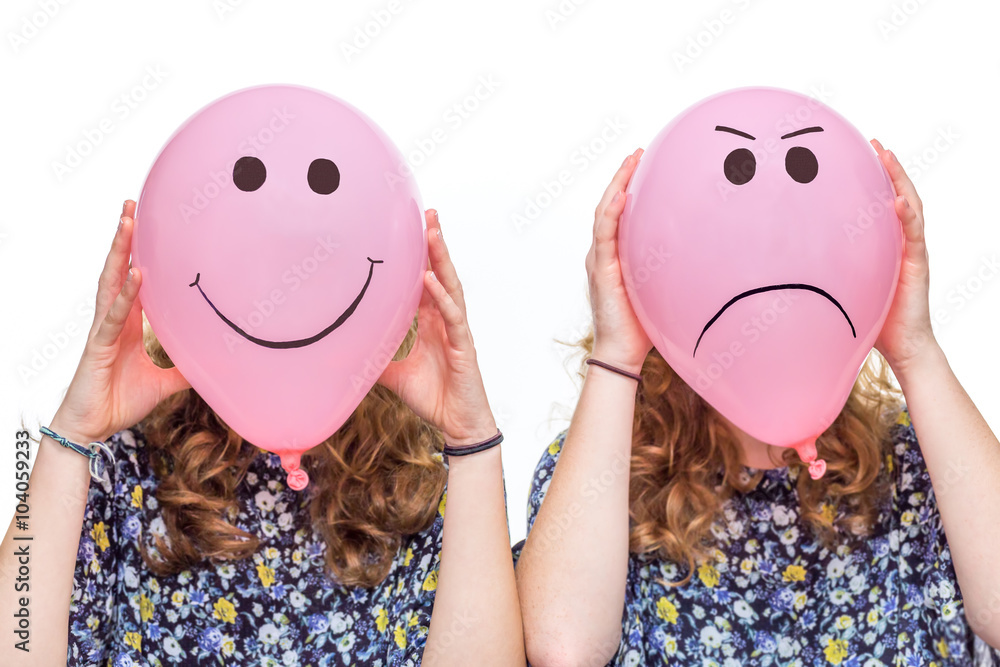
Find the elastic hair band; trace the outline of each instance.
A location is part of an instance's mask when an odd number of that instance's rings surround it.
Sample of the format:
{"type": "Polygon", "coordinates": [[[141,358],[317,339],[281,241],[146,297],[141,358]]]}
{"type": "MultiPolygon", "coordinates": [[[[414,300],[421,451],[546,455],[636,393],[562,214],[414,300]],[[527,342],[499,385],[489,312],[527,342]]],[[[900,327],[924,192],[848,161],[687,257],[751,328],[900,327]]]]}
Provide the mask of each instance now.
{"type": "Polygon", "coordinates": [[[48,436],[63,446],[76,452],[90,459],[89,470],[93,479],[101,481],[100,470],[98,466],[101,461],[99,455],[100,451],[104,451],[111,461],[111,465],[115,466],[115,457],[112,451],[104,442],[98,441],[91,442],[88,447],[72,442],[48,428],[44,426],[40,428],[41,433],[48,436]]]}
{"type": "Polygon", "coordinates": [[[444,445],[443,453],[449,456],[462,456],[479,452],[489,449],[498,445],[502,442],[503,436],[499,429],[496,434],[489,439],[480,443],[466,446],[458,446],[444,445]]]}
{"type": "Polygon", "coordinates": [[[641,375],[629,372],[593,358],[588,358],[585,363],[596,365],[609,370],[636,380],[641,383],[641,375]]]}

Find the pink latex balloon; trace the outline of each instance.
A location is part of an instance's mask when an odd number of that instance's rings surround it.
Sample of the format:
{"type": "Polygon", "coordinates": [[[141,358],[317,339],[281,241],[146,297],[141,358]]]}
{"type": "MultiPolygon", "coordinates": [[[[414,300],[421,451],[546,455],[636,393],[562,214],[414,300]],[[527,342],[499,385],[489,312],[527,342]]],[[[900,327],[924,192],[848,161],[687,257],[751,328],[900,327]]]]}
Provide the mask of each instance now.
{"type": "Polygon", "coordinates": [[[893,204],[895,195],[890,179],[867,140],[842,116],[814,99],[786,90],[756,87],[725,91],[694,104],[669,123],[651,142],[630,182],[619,234],[619,255],[630,301],[643,328],[659,352],[685,382],[730,421],[754,437],[772,445],[795,448],[815,479],[823,475],[827,464],[817,457],[815,441],[838,416],[882,327],[894,295],[902,257],[903,237],[893,204]]]}
{"type": "Polygon", "coordinates": [[[414,318],[422,291],[422,275],[427,266],[426,226],[416,185],[398,149],[371,120],[349,104],[319,90],[293,85],[266,85],[235,91],[201,108],[172,135],[152,165],[138,201],[131,259],[144,276],[139,297],[146,316],[168,355],[196,391],[229,426],[254,445],[279,454],[291,488],[304,489],[309,479],[300,467],[300,454],[326,439],[344,423],[376,381],[400,345],[414,318]]]}

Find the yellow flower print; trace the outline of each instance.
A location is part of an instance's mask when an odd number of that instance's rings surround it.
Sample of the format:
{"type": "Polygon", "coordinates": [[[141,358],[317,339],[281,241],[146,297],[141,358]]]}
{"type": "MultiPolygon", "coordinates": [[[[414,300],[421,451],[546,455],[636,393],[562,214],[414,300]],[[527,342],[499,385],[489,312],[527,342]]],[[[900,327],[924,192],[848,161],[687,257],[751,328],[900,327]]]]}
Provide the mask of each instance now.
{"type": "Polygon", "coordinates": [[[264,554],[266,558],[271,559],[277,558],[278,554],[278,550],[274,547],[266,547],[264,554]]]}
{"type": "Polygon", "coordinates": [[[835,516],[835,511],[834,506],[830,503],[823,503],[820,513],[821,518],[827,523],[833,523],[835,516]]]}
{"type": "Polygon", "coordinates": [[[700,580],[708,587],[714,587],[719,584],[720,578],[719,573],[715,566],[710,563],[704,563],[698,567],[698,575],[700,580]]]}
{"type": "Polygon", "coordinates": [[[417,614],[412,614],[408,622],[408,625],[412,627],[413,626],[417,625],[419,619],[418,618],[417,614]]]}
{"type": "Polygon", "coordinates": [[[900,521],[902,526],[909,526],[913,524],[915,517],[915,512],[908,510],[902,513],[900,521]]]}
{"type": "Polygon", "coordinates": [[[836,623],[836,628],[843,630],[850,628],[854,623],[853,617],[846,615],[842,615],[837,618],[836,623]]]}
{"type": "Polygon", "coordinates": [[[446,502],[447,490],[442,495],[442,497],[439,503],[438,510],[441,517],[444,517],[445,508],[446,502]]]}
{"type": "Polygon", "coordinates": [[[804,581],[806,572],[802,566],[798,565],[790,565],[784,570],[783,577],[784,581],[789,582],[793,582],[804,581]]]}
{"type": "Polygon", "coordinates": [[[431,591],[436,590],[438,581],[438,570],[432,570],[428,575],[424,581],[422,586],[423,590],[427,591],[431,591]]]}
{"type": "Polygon", "coordinates": [[[869,625],[875,625],[878,620],[878,611],[875,607],[867,613],[866,619],[869,625]]]}
{"type": "Polygon", "coordinates": [[[184,595],[183,591],[175,591],[171,596],[171,601],[174,605],[179,606],[183,604],[184,600],[184,595]]]}
{"type": "Polygon", "coordinates": [[[376,619],[376,625],[380,633],[385,633],[388,623],[388,618],[387,613],[385,609],[379,606],[376,619]]]}
{"type": "Polygon", "coordinates": [[[300,549],[296,549],[292,554],[292,558],[293,562],[297,564],[302,562],[303,554],[300,549]]]}
{"type": "Polygon", "coordinates": [[[100,548],[103,553],[110,545],[107,535],[105,525],[103,521],[96,524],[91,531],[91,536],[95,543],[100,548]]]}
{"type": "Polygon", "coordinates": [[[949,658],[950,654],[947,642],[942,638],[937,642],[936,647],[939,654],[944,658],[949,658]]]}
{"type": "Polygon", "coordinates": [[[151,600],[143,593],[140,597],[139,605],[141,621],[145,622],[152,618],[154,611],[154,606],[151,600]]]}
{"type": "Polygon", "coordinates": [[[274,572],[273,568],[267,567],[264,563],[259,563],[256,567],[257,572],[263,586],[268,587],[275,582],[274,572]]]}
{"type": "Polygon", "coordinates": [[[214,617],[228,623],[234,623],[236,618],[235,606],[229,601],[220,597],[214,606],[214,617]]]}
{"type": "Polygon", "coordinates": [[[234,653],[235,649],[235,643],[233,638],[226,635],[223,638],[221,645],[221,651],[224,656],[230,656],[234,653]]]}
{"type": "Polygon", "coordinates": [[[557,454],[561,449],[561,447],[558,436],[548,447],[548,454],[553,456],[557,454]]]}
{"type": "Polygon", "coordinates": [[[150,579],[149,584],[148,584],[151,591],[155,593],[160,593],[160,586],[158,581],[155,577],[150,579]]]}
{"type": "Polygon", "coordinates": [[[672,624],[676,625],[678,614],[676,606],[669,600],[665,597],[661,597],[657,602],[656,608],[658,617],[672,624]]]}
{"type": "Polygon", "coordinates": [[[910,417],[909,416],[908,411],[904,410],[899,413],[896,423],[903,426],[908,427],[911,425],[910,417]]]}
{"type": "Polygon", "coordinates": [[[405,555],[404,560],[404,566],[409,566],[412,559],[414,555],[412,548],[408,548],[405,555]]]}
{"type": "Polygon", "coordinates": [[[397,624],[394,630],[394,638],[395,642],[401,649],[405,649],[407,644],[405,631],[402,626],[397,624]]]}
{"type": "Polygon", "coordinates": [[[141,635],[137,632],[126,632],[125,635],[124,640],[127,645],[137,650],[141,650],[141,635]]]}
{"type": "Polygon", "coordinates": [[[142,509],[143,493],[142,489],[140,485],[136,485],[131,496],[132,506],[142,509]]]}
{"type": "Polygon", "coordinates": [[[744,558],[740,564],[740,568],[743,572],[748,574],[752,572],[754,567],[754,564],[752,560],[748,558],[744,558]]]}
{"type": "Polygon", "coordinates": [[[847,657],[848,645],[846,641],[841,639],[830,639],[827,643],[824,653],[829,663],[838,665],[847,657]]]}

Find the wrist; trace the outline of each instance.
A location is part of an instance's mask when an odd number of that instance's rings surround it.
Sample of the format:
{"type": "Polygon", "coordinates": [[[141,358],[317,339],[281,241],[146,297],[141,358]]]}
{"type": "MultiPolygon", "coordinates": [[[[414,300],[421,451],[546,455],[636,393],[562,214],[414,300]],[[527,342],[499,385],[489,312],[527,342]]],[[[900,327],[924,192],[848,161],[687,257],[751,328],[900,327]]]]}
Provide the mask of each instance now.
{"type": "MultiPolygon", "coordinates": [[[[94,441],[105,441],[106,439],[99,436],[90,435],[74,428],[70,420],[65,419],[57,413],[47,425],[50,430],[72,442],[85,446],[94,441]]],[[[50,436],[42,435],[44,439],[50,436]]],[[[61,443],[55,442],[61,446],[62,447],[61,443]]]]}
{"type": "Polygon", "coordinates": [[[460,433],[450,434],[442,430],[442,436],[446,445],[453,447],[460,447],[474,445],[480,443],[489,439],[496,435],[498,428],[493,418],[476,427],[464,430],[460,433]]]}
{"type": "Polygon", "coordinates": [[[643,366],[645,355],[640,358],[634,354],[624,352],[607,347],[595,345],[590,356],[594,359],[614,366],[632,373],[639,374],[643,366]]]}
{"type": "Polygon", "coordinates": [[[947,366],[947,360],[943,350],[934,339],[921,347],[917,353],[902,362],[889,363],[905,395],[908,385],[920,382],[919,378],[943,365],[947,366]]]}

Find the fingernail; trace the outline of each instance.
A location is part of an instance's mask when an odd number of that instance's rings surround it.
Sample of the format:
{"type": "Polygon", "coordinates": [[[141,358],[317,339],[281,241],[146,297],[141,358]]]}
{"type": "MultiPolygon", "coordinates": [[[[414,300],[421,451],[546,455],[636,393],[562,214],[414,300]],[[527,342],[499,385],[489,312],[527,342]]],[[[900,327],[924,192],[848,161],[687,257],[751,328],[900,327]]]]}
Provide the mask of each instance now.
{"type": "Polygon", "coordinates": [[[120,218],[119,222],[117,227],[116,234],[121,231],[123,224],[123,218],[120,218]]]}
{"type": "Polygon", "coordinates": [[[898,162],[898,161],[894,153],[890,150],[891,151],[888,151],[890,158],[893,162],[898,162]]]}
{"type": "Polygon", "coordinates": [[[619,192],[616,192],[611,201],[611,204],[616,204],[621,198],[621,191],[617,191],[619,192]]]}
{"type": "Polygon", "coordinates": [[[128,272],[128,276],[126,280],[126,282],[128,282],[132,280],[133,276],[133,270],[131,267],[128,272]]]}
{"type": "Polygon", "coordinates": [[[431,273],[431,279],[435,281],[437,281],[437,279],[436,275],[432,270],[431,273]]]}
{"type": "Polygon", "coordinates": [[[904,208],[909,209],[911,208],[909,204],[907,199],[905,197],[903,198],[904,208]]]}
{"type": "Polygon", "coordinates": [[[629,154],[624,160],[621,166],[624,167],[629,164],[629,162],[632,158],[634,156],[630,155],[629,154]]]}
{"type": "Polygon", "coordinates": [[[125,200],[123,203],[122,212],[123,212],[123,214],[127,207],[128,200],[125,200]]]}

